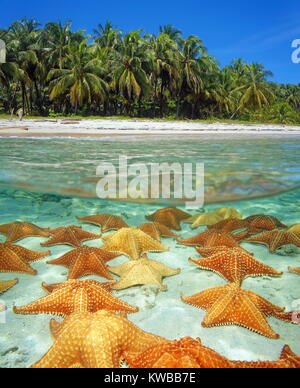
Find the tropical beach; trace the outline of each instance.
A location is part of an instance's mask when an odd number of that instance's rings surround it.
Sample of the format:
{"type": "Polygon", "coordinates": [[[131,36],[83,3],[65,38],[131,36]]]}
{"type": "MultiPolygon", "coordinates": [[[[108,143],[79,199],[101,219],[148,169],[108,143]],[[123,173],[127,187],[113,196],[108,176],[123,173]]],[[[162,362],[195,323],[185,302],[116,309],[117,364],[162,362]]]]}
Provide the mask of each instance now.
{"type": "Polygon", "coordinates": [[[145,6],[100,4],[93,0],[86,9],[53,0],[36,8],[29,0],[25,10],[18,0],[14,11],[6,0],[0,27],[0,368],[78,368],[99,369],[98,382],[122,381],[124,374],[136,384],[146,381],[148,370],[159,371],[159,378],[187,378],[201,384],[199,369],[224,368],[237,369],[300,368],[300,92],[297,35],[300,31],[294,17],[300,5],[292,0],[288,10],[275,2],[239,4],[231,8],[218,1],[218,10],[192,0],[183,13],[180,2],[159,2],[145,13],[145,6]],[[218,31],[210,27],[212,19],[218,26],[218,31]],[[270,52],[275,46],[279,57],[270,52]],[[263,18],[256,12],[259,5],[263,18]],[[220,44],[219,31],[224,35],[220,44]]]}

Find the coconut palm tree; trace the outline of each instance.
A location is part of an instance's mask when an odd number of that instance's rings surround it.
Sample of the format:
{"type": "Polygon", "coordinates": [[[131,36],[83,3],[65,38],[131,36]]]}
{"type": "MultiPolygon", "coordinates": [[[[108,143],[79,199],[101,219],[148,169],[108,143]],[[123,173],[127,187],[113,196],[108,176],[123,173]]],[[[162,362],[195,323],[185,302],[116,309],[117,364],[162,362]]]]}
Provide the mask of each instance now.
{"type": "Polygon", "coordinates": [[[50,99],[52,100],[60,96],[64,96],[68,97],[71,103],[75,108],[75,114],[79,106],[80,107],[86,103],[90,104],[94,102],[99,103],[103,102],[107,97],[108,93],[108,85],[101,77],[101,72],[96,60],[91,57],[90,49],[87,45],[87,39],[79,43],[68,44],[68,52],[63,61],[63,69],[51,69],[48,75],[51,90],[50,99]]]}
{"type": "Polygon", "coordinates": [[[141,97],[149,92],[150,84],[149,79],[146,72],[146,68],[148,64],[147,51],[147,43],[141,36],[141,30],[133,31],[126,35],[125,35],[119,50],[114,52],[114,56],[112,62],[112,85],[117,92],[130,101],[141,98],[141,97]]]}
{"type": "Polygon", "coordinates": [[[235,90],[241,92],[241,97],[239,103],[239,107],[242,111],[245,108],[256,109],[261,110],[265,104],[265,106],[269,106],[271,101],[275,98],[275,96],[266,80],[267,77],[272,76],[272,72],[265,70],[263,65],[255,63],[245,65],[245,74],[241,81],[242,85],[235,90]]]}

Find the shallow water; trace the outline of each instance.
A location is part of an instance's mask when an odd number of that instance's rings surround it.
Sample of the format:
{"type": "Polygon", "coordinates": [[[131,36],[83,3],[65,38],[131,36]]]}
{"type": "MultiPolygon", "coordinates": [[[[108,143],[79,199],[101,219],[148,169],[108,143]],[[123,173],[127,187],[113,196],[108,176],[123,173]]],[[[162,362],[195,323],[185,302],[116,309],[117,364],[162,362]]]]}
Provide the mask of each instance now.
{"type": "MultiPolygon", "coordinates": [[[[117,159],[118,153],[131,154],[133,159],[155,157],[168,162],[178,156],[183,160],[197,159],[206,161],[209,173],[222,172],[224,177],[229,175],[240,176],[240,171],[245,171],[245,176],[262,176],[267,179],[273,178],[291,189],[299,184],[300,152],[300,139],[290,138],[281,142],[276,139],[249,140],[243,144],[240,139],[229,143],[214,141],[210,146],[207,139],[197,144],[191,141],[174,143],[171,147],[161,140],[143,150],[140,140],[115,142],[66,141],[60,140],[50,141],[38,140],[0,139],[0,153],[3,185],[0,191],[0,224],[18,220],[31,222],[43,227],[56,227],[64,225],[83,225],[74,217],[100,213],[110,213],[122,216],[129,225],[137,226],[146,221],[144,216],[159,208],[149,203],[142,204],[106,201],[95,198],[56,195],[62,186],[75,184],[79,186],[93,174],[99,160],[117,159]],[[36,192],[28,189],[15,188],[18,182],[29,183],[35,186],[36,192]],[[38,187],[51,188],[48,193],[37,192],[38,187]]],[[[273,318],[267,319],[271,326],[282,338],[272,340],[236,326],[229,327],[203,328],[200,324],[206,313],[182,302],[179,296],[187,296],[214,286],[226,284],[225,280],[213,273],[197,269],[186,259],[198,256],[194,248],[180,245],[172,239],[163,238],[161,243],[170,247],[170,251],[148,256],[174,268],[181,268],[181,274],[163,280],[169,289],[163,293],[155,286],[134,287],[120,291],[114,291],[114,295],[140,308],[140,312],[129,315],[129,319],[143,329],[170,339],[177,339],[185,336],[200,337],[203,344],[212,348],[232,360],[276,360],[284,344],[290,345],[293,351],[300,354],[300,327],[273,318]]],[[[0,297],[7,306],[6,323],[0,323],[0,367],[28,367],[45,353],[53,343],[49,331],[49,316],[40,315],[34,316],[16,315],[12,313],[12,305],[21,306],[45,295],[41,287],[41,282],[54,283],[66,280],[67,270],[63,267],[47,265],[46,261],[57,258],[72,248],[65,246],[53,246],[50,256],[31,265],[39,271],[36,276],[0,273],[0,280],[9,280],[18,277],[21,282],[0,297]]],[[[243,287],[259,294],[277,305],[284,307],[289,311],[300,305],[300,277],[288,272],[288,266],[300,267],[300,252],[287,256],[269,253],[265,246],[242,243],[243,247],[254,253],[255,258],[285,273],[281,278],[262,277],[245,279],[243,287]]],[[[277,195],[256,199],[247,199],[236,202],[227,201],[221,205],[234,207],[245,216],[261,213],[277,216],[284,224],[291,225],[300,222],[300,188],[277,195]]],[[[18,243],[24,247],[39,251],[49,250],[40,246],[43,238],[27,238],[18,243]]],[[[183,224],[181,236],[185,238],[205,230],[204,226],[192,231],[187,224],[183,224]]],[[[98,234],[99,227],[84,224],[84,229],[98,234]]],[[[128,260],[122,255],[110,263],[115,266],[128,260]]],[[[91,246],[102,246],[101,239],[85,243],[91,246]]],[[[204,205],[206,211],[217,209],[219,204],[204,205]]],[[[99,277],[88,276],[101,281],[106,280],[99,277]]],[[[5,240],[0,235],[0,242],[5,240]]]]}
{"type": "Polygon", "coordinates": [[[300,136],[286,136],[282,138],[275,136],[260,137],[254,136],[234,136],[227,137],[217,134],[213,137],[203,135],[196,138],[190,136],[186,138],[177,136],[172,139],[164,137],[151,137],[151,143],[148,137],[117,138],[85,140],[79,139],[16,139],[4,138],[0,139],[0,185],[7,185],[32,191],[84,197],[96,197],[96,185],[100,178],[96,176],[96,168],[104,162],[111,162],[117,169],[120,156],[128,156],[128,164],[143,163],[148,167],[153,163],[205,163],[205,177],[206,203],[213,203],[221,201],[259,197],[282,192],[300,185],[299,179],[300,169],[300,136]]]}

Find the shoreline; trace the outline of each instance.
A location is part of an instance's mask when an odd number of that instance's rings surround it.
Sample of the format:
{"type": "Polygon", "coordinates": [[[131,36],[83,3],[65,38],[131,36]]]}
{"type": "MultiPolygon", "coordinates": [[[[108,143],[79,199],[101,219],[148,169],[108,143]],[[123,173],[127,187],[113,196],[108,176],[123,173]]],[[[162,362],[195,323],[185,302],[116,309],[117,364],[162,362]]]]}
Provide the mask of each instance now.
{"type": "Polygon", "coordinates": [[[277,135],[281,136],[286,135],[300,135],[300,126],[273,125],[269,124],[247,124],[209,123],[205,123],[185,121],[164,121],[130,120],[100,119],[75,121],[71,120],[59,120],[51,122],[47,121],[30,119],[20,121],[16,119],[11,120],[7,119],[0,119],[0,137],[6,137],[43,138],[47,137],[84,138],[97,138],[113,136],[158,136],[173,135],[184,136],[189,135],[193,136],[217,134],[226,135],[277,135]],[[28,131],[24,131],[24,127],[28,127],[28,131]],[[13,127],[17,129],[8,129],[13,127]]]}

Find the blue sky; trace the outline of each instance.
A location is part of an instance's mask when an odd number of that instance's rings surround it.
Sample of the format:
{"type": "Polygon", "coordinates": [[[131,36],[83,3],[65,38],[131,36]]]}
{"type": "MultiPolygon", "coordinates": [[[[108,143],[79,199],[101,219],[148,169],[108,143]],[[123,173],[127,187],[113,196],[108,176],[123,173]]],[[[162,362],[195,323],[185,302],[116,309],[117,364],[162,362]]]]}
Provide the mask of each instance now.
{"type": "Polygon", "coordinates": [[[300,0],[248,0],[207,1],[197,0],[153,0],[149,1],[133,0],[116,0],[112,1],[94,0],[81,1],[75,0],[26,0],[1,0],[0,9],[0,28],[6,28],[12,21],[23,18],[34,18],[43,23],[50,21],[63,21],[73,20],[73,29],[84,29],[90,33],[99,23],[103,24],[107,20],[111,20],[114,25],[125,32],[134,29],[143,28],[145,32],[157,33],[160,25],[171,24],[181,30],[185,36],[194,34],[202,38],[210,54],[215,55],[222,65],[229,63],[232,59],[242,57],[247,61],[260,62],[274,73],[273,81],[287,83],[300,83],[300,64],[293,64],[291,60],[292,49],[291,44],[294,39],[300,39],[300,0]]]}

